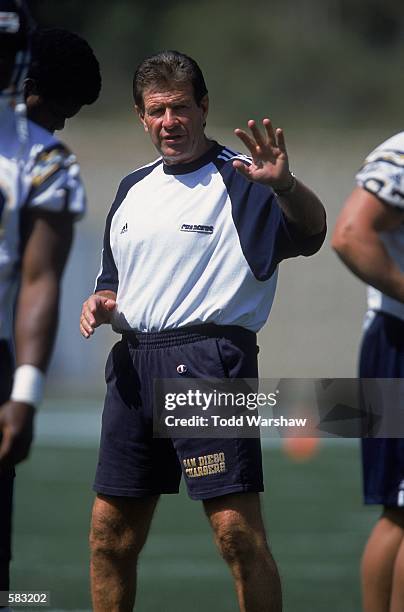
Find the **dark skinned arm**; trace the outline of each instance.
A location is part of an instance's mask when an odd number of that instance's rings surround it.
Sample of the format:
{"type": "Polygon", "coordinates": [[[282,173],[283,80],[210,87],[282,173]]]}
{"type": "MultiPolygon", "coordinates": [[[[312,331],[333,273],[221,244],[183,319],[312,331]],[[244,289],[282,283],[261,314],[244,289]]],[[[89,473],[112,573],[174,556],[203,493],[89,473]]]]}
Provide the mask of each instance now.
{"type": "MultiPolygon", "coordinates": [[[[15,338],[17,366],[24,364],[33,365],[45,373],[50,359],[57,331],[61,279],[73,239],[73,217],[69,214],[58,214],[42,212],[30,212],[23,217],[23,233],[24,239],[21,272],[21,282],[17,303],[15,323],[15,338]]],[[[35,406],[10,400],[0,408],[0,428],[2,435],[0,450],[0,466],[16,464],[27,457],[32,439],[35,406]]]]}

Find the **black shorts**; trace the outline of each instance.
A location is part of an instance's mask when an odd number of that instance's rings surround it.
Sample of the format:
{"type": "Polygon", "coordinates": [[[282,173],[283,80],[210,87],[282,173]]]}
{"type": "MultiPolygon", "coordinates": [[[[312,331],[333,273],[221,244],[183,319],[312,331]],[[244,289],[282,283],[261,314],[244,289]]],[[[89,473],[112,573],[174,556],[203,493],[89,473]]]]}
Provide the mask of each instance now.
{"type": "MultiPolygon", "coordinates": [[[[365,504],[382,504],[386,506],[404,507],[404,440],[399,438],[363,438],[362,443],[362,456],[364,491],[365,504]]],[[[359,373],[361,378],[404,378],[404,321],[388,314],[378,312],[365,333],[362,344],[359,373]]]]}
{"type": "MultiPolygon", "coordinates": [[[[0,591],[9,589],[9,575],[8,564],[11,558],[11,539],[13,484],[14,480],[14,469],[4,470],[0,470],[0,591]]],[[[13,371],[13,361],[9,347],[7,342],[0,340],[0,406],[9,399],[11,391],[13,371]]]]}
{"type": "Polygon", "coordinates": [[[256,334],[235,326],[223,327],[207,325],[158,333],[127,334],[113,347],[106,365],[107,390],[103,414],[99,459],[94,486],[96,492],[110,496],[142,497],[164,493],[178,493],[181,474],[184,475],[190,497],[194,499],[206,499],[237,492],[263,491],[261,448],[259,438],[239,439],[162,439],[153,437],[153,379],[177,378],[183,375],[176,370],[179,365],[186,366],[186,376],[194,378],[258,378],[256,334]],[[194,463],[207,466],[217,464],[217,468],[192,471],[192,476],[186,473],[185,469],[194,463]]]}

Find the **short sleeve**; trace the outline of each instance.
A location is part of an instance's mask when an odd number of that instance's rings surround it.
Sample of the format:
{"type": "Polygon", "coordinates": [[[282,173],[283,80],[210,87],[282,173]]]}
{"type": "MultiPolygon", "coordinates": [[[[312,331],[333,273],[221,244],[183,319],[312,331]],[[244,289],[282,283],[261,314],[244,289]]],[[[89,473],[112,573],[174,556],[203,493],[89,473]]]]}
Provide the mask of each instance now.
{"type": "Polygon", "coordinates": [[[110,212],[107,218],[104,234],[103,247],[101,257],[101,262],[99,272],[95,284],[94,292],[107,290],[117,292],[119,283],[117,267],[115,263],[111,247],[110,238],[110,230],[113,213],[110,212]]]}
{"type": "Polygon", "coordinates": [[[78,219],[84,215],[86,206],[86,196],[80,173],[80,169],[75,156],[63,145],[59,144],[43,150],[36,156],[28,175],[28,181],[30,186],[28,198],[26,205],[28,209],[39,209],[51,212],[69,212],[78,219]]]}
{"type": "Polygon", "coordinates": [[[257,280],[266,281],[273,275],[278,265],[282,260],[303,255],[307,256],[316,252],[324,241],[326,228],[319,234],[308,237],[302,234],[301,230],[287,220],[272,189],[266,186],[249,181],[235,170],[231,163],[219,164],[219,170],[222,176],[231,203],[233,220],[239,237],[241,248],[250,268],[257,280]]]}
{"type": "Polygon", "coordinates": [[[366,159],[356,176],[356,181],[358,185],[388,204],[404,210],[404,138],[402,138],[402,147],[390,141],[374,150],[366,159]]]}

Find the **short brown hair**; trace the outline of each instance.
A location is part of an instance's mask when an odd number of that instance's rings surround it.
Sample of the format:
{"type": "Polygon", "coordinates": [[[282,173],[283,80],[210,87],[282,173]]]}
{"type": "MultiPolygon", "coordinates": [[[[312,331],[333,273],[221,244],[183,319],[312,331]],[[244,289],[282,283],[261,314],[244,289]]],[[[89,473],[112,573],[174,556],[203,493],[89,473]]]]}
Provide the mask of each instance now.
{"type": "Polygon", "coordinates": [[[135,103],[143,112],[144,108],[143,95],[144,90],[152,86],[191,83],[193,87],[195,101],[199,106],[202,99],[208,92],[202,72],[195,60],[184,54],[177,51],[169,50],[165,50],[142,61],[135,71],[133,82],[133,92],[135,103]]]}

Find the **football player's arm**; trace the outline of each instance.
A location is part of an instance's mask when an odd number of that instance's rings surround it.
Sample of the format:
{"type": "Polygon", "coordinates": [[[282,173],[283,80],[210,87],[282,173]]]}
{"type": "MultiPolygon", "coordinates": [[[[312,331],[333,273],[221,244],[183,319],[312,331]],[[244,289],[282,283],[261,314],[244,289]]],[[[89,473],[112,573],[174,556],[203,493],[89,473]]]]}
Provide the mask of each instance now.
{"type": "Polygon", "coordinates": [[[114,291],[106,290],[102,290],[93,294],[83,303],[80,321],[80,331],[84,338],[88,339],[94,332],[96,328],[102,324],[111,322],[112,317],[116,304],[116,294],[114,291]]]}
{"type": "Polygon", "coordinates": [[[31,386],[30,393],[35,395],[35,387],[41,386],[41,373],[45,374],[51,354],[57,330],[60,288],[61,279],[73,238],[73,216],[69,214],[60,214],[33,211],[25,215],[23,233],[26,237],[22,259],[21,280],[17,303],[15,321],[15,339],[17,370],[11,399],[0,409],[0,427],[2,434],[0,449],[0,465],[15,464],[27,457],[33,434],[33,419],[35,411],[35,401],[24,400],[24,385],[31,386]],[[20,371],[21,376],[16,390],[16,381],[20,371]]]}
{"type": "Polygon", "coordinates": [[[387,204],[371,193],[360,187],[356,187],[348,198],[342,211],[337,221],[332,240],[332,246],[346,266],[357,276],[366,283],[374,287],[392,298],[404,303],[404,274],[390,256],[380,236],[381,232],[394,230],[404,222],[404,211],[387,204]]]}

